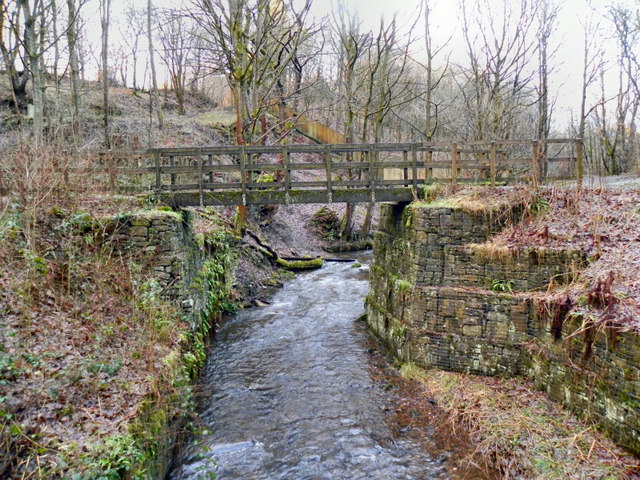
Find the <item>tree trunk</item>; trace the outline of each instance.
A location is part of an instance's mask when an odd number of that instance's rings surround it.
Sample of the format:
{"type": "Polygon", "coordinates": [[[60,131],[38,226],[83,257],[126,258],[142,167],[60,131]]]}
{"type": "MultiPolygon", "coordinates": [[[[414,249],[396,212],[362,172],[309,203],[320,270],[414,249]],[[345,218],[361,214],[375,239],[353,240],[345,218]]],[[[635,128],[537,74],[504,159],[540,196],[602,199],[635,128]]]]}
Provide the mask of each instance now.
{"type": "Polygon", "coordinates": [[[111,146],[109,112],[109,80],[108,57],[108,34],[110,18],[110,8],[111,0],[101,0],[100,5],[101,12],[102,54],[103,93],[103,108],[104,114],[103,119],[105,147],[110,150],[111,146]]]}
{"type": "Polygon", "coordinates": [[[147,31],[149,51],[149,60],[151,71],[152,86],[151,91],[151,109],[155,108],[156,110],[158,122],[158,126],[161,131],[164,127],[164,118],[162,108],[159,101],[157,78],[154,56],[152,25],[152,0],[148,0],[147,5],[147,31]]]}
{"type": "Polygon", "coordinates": [[[77,48],[78,28],[77,19],[79,12],[79,7],[76,9],[75,0],[67,0],[68,18],[67,33],[66,31],[69,54],[70,77],[72,93],[72,106],[73,110],[72,115],[74,128],[78,130],[81,128],[81,121],[80,121],[82,105],[80,73],[77,48]]]}
{"type": "Polygon", "coordinates": [[[40,55],[35,28],[36,16],[36,12],[32,11],[28,0],[20,0],[20,4],[23,10],[24,18],[24,33],[28,62],[32,78],[32,90],[34,110],[33,127],[33,131],[34,141],[36,148],[41,145],[42,139],[44,120],[43,78],[41,70],[40,55]]]}

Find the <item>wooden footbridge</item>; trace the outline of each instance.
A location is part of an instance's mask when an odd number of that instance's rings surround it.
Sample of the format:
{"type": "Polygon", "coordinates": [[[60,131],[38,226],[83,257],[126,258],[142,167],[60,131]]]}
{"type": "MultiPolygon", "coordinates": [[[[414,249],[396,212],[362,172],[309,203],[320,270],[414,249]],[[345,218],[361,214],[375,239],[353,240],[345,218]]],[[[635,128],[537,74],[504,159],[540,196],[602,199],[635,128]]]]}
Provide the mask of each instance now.
{"type": "Polygon", "coordinates": [[[500,184],[526,182],[536,185],[544,180],[581,178],[582,143],[576,139],[550,139],[545,141],[518,140],[494,142],[361,144],[220,146],[151,149],[137,152],[109,151],[99,156],[97,162],[102,168],[102,180],[112,192],[144,191],[156,196],[157,200],[172,206],[247,205],[347,202],[387,202],[410,201],[418,196],[423,185],[436,182],[500,184]]]}

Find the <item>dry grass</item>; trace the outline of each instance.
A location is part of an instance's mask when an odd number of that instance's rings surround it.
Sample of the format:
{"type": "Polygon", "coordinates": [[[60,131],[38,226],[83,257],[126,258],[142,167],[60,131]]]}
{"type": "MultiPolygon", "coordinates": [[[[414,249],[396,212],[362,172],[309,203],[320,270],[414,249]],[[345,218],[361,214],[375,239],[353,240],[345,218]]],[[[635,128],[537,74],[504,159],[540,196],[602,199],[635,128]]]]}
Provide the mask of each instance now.
{"type": "Polygon", "coordinates": [[[501,380],[433,370],[425,371],[411,364],[406,364],[401,369],[402,375],[422,383],[427,391],[446,412],[454,429],[462,429],[469,433],[476,448],[469,456],[469,462],[481,462],[499,469],[504,478],[539,479],[615,479],[633,478],[638,466],[637,460],[617,447],[593,428],[583,423],[550,401],[543,393],[535,391],[533,386],[521,380],[501,380]]]}
{"type": "Polygon", "coordinates": [[[474,255],[478,258],[488,260],[506,261],[513,258],[514,251],[508,247],[490,242],[480,244],[468,244],[467,247],[473,251],[474,255]]]}
{"type": "Polygon", "coordinates": [[[549,206],[537,215],[528,216],[521,222],[510,227],[491,239],[494,248],[520,249],[524,248],[573,250],[581,253],[588,263],[575,282],[553,293],[560,296],[570,296],[574,304],[588,307],[596,318],[604,317],[621,328],[640,330],[640,253],[640,190],[614,190],[594,189],[581,191],[556,189],[548,189],[541,192],[547,200],[549,206]],[[605,305],[586,305],[591,291],[606,279],[610,279],[609,290],[614,301],[605,305]]]}
{"type": "Polygon", "coordinates": [[[431,207],[436,207],[456,208],[472,214],[493,214],[502,212],[516,205],[526,205],[535,195],[529,188],[523,187],[512,188],[498,187],[469,186],[448,184],[435,184],[424,190],[425,202],[418,202],[418,205],[426,203],[431,207]]]}
{"type": "Polygon", "coordinates": [[[150,398],[158,398],[172,388],[161,380],[171,377],[163,360],[179,346],[184,325],[176,308],[151,295],[144,285],[150,285],[140,264],[112,252],[102,244],[103,216],[129,212],[140,206],[136,199],[91,194],[90,183],[75,191],[73,181],[66,185],[60,173],[59,165],[76,160],[57,154],[53,148],[46,147],[36,151],[25,144],[10,157],[3,156],[3,179],[13,195],[7,196],[0,218],[0,478],[69,478],[71,471],[81,472],[96,466],[93,462],[108,438],[116,449],[115,439],[125,439],[132,421],[140,418],[140,407],[150,398]]]}

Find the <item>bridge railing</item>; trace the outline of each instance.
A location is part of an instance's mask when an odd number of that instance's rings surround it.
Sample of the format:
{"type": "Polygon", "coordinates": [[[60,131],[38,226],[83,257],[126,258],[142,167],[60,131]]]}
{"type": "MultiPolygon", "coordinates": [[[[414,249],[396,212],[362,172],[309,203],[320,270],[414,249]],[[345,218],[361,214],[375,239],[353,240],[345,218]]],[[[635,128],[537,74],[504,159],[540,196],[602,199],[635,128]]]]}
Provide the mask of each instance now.
{"type": "Polygon", "coordinates": [[[546,141],[530,141],[398,143],[375,144],[211,146],[205,147],[165,148],[131,151],[111,151],[78,155],[79,161],[71,160],[60,166],[58,174],[65,184],[77,189],[107,191],[111,193],[144,191],[175,195],[190,192],[201,199],[205,194],[218,193],[217,202],[232,204],[272,200],[276,203],[316,201],[368,201],[407,195],[406,188],[415,190],[421,185],[432,182],[504,184],[526,181],[535,185],[545,180],[580,177],[581,141],[576,139],[550,139],[546,141]]]}
{"type": "MultiPolygon", "coordinates": [[[[545,141],[504,141],[498,142],[353,144],[319,145],[221,146],[213,147],[153,149],[148,152],[154,157],[154,191],[159,192],[198,192],[200,204],[206,192],[211,199],[211,192],[221,192],[213,201],[223,204],[253,203],[294,203],[348,201],[381,201],[410,195],[401,188],[411,188],[416,192],[419,185],[436,181],[458,183],[466,182],[492,184],[527,181],[536,185],[544,178],[575,178],[580,142],[574,139],[553,139],[545,141]]],[[[194,202],[193,198],[184,197],[184,201],[194,202]]]]}

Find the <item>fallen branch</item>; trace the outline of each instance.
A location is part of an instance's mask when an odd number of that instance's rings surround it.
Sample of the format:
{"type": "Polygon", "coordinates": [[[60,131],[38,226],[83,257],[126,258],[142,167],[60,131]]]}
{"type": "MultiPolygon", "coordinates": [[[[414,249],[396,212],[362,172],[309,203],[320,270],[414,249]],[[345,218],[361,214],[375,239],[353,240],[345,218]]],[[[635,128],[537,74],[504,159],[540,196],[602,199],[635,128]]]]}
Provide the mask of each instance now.
{"type": "Polygon", "coordinates": [[[323,258],[318,256],[314,258],[308,257],[282,257],[269,245],[256,234],[250,230],[246,230],[245,233],[255,241],[257,250],[278,265],[289,270],[295,271],[298,270],[305,270],[321,268],[324,262],[323,258]]]}

